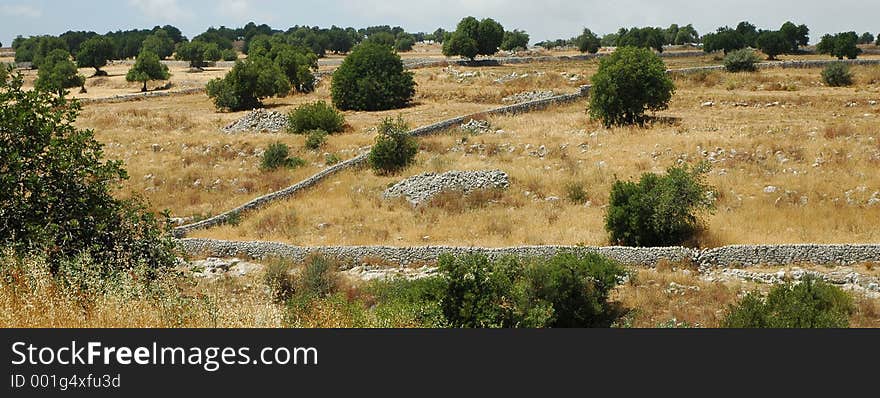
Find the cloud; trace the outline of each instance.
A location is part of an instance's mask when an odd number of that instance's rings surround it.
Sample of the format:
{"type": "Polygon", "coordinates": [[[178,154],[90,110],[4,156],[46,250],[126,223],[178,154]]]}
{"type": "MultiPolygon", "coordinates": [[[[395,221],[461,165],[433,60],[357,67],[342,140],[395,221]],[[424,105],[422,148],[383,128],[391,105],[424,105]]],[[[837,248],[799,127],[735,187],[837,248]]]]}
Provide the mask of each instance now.
{"type": "Polygon", "coordinates": [[[245,15],[250,11],[253,11],[249,0],[221,0],[218,7],[219,11],[222,15],[231,16],[237,16],[239,17],[245,15]]]}
{"type": "Polygon", "coordinates": [[[186,9],[180,6],[177,0],[129,0],[130,5],[137,8],[144,14],[149,17],[158,18],[171,21],[177,21],[182,19],[189,18],[192,14],[186,9]]]}
{"type": "Polygon", "coordinates": [[[0,5],[0,15],[12,17],[21,17],[38,18],[42,16],[42,10],[33,6],[29,5],[0,5]]]}

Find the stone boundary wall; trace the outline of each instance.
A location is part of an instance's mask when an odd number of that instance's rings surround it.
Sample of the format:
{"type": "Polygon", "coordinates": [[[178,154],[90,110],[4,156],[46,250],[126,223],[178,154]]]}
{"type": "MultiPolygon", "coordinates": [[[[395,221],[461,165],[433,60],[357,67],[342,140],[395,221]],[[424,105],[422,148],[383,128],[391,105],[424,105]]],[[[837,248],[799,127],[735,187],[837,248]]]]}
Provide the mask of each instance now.
{"type": "Polygon", "coordinates": [[[140,100],[157,97],[166,97],[186,95],[201,93],[205,92],[207,88],[201,87],[200,87],[171,91],[156,91],[118,95],[112,97],[94,98],[83,98],[77,100],[82,104],[113,103],[140,100]]]}
{"type": "MultiPolygon", "coordinates": [[[[418,60],[407,62],[407,60],[403,60],[406,68],[410,69],[414,69],[434,67],[442,67],[451,65],[464,66],[494,66],[510,64],[521,64],[541,62],[574,61],[583,61],[603,57],[611,54],[609,53],[599,53],[595,54],[588,54],[569,56],[546,56],[524,57],[500,57],[480,59],[474,61],[466,60],[451,60],[447,59],[429,60],[418,60]]],[[[702,51],[680,51],[676,52],[665,52],[658,54],[661,57],[670,58],[700,56],[707,55],[702,51]]]]}
{"type": "Polygon", "coordinates": [[[480,253],[492,259],[505,256],[524,257],[548,257],[560,252],[570,252],[579,254],[596,253],[629,265],[654,266],[662,261],[677,262],[691,262],[700,267],[713,267],[722,268],[743,266],[812,264],[829,265],[851,265],[868,262],[880,262],[880,244],[800,244],[778,245],[735,245],[703,250],[680,247],[663,247],[649,248],[610,246],[605,247],[587,246],[525,246],[492,248],[443,246],[402,247],[382,246],[327,246],[307,247],[267,241],[230,241],[188,238],[177,240],[178,245],[184,253],[196,256],[234,257],[241,256],[256,259],[279,257],[299,262],[311,254],[321,254],[339,259],[346,262],[385,261],[403,266],[434,263],[441,254],[448,253],[456,255],[480,253]]]}
{"type": "MultiPolygon", "coordinates": [[[[208,228],[225,223],[230,217],[238,216],[245,212],[261,208],[275,201],[286,198],[317,183],[327,177],[343,170],[363,164],[367,159],[369,153],[364,153],[355,157],[326,168],[306,179],[284,189],[261,196],[233,209],[204,220],[174,228],[173,235],[179,238],[194,230],[208,228]]],[[[577,92],[534,101],[511,105],[445,120],[440,122],[414,129],[408,133],[414,136],[423,136],[440,132],[467,122],[471,119],[487,115],[514,114],[542,109],[552,105],[571,102],[589,95],[590,86],[582,86],[577,92]]]]}
{"type": "MultiPolygon", "coordinates": [[[[827,66],[827,65],[840,62],[852,65],[880,65],[880,59],[860,59],[848,60],[807,60],[789,61],[767,62],[756,63],[756,67],[760,69],[775,68],[815,68],[827,66]]],[[[707,66],[667,70],[667,73],[675,75],[676,74],[684,75],[706,71],[724,70],[724,65],[712,65],[707,66]]]]}

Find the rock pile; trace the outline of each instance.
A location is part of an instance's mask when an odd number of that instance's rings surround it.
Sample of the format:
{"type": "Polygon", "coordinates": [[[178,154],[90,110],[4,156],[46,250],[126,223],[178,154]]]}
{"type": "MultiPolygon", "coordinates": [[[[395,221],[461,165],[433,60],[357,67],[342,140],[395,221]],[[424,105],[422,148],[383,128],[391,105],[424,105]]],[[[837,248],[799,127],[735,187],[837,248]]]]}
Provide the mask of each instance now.
{"type": "Polygon", "coordinates": [[[500,170],[479,170],[477,171],[450,171],[442,174],[426,173],[407,178],[384,191],[383,195],[385,199],[404,197],[414,206],[427,202],[436,195],[445,191],[459,191],[465,193],[480,189],[505,188],[509,187],[509,179],[507,174],[500,170]]]}
{"type": "Polygon", "coordinates": [[[513,103],[515,104],[533,101],[551,98],[558,95],[552,91],[529,91],[527,92],[523,92],[505,97],[502,100],[503,103],[513,103]]]}
{"type": "Polygon", "coordinates": [[[221,129],[226,133],[235,133],[253,131],[261,132],[259,131],[277,132],[283,130],[287,125],[287,116],[278,112],[273,111],[269,111],[265,109],[255,109],[240,119],[221,129]]]}
{"type": "Polygon", "coordinates": [[[472,119],[458,127],[459,129],[465,132],[472,134],[481,134],[487,132],[491,127],[489,121],[483,120],[472,119]]]}

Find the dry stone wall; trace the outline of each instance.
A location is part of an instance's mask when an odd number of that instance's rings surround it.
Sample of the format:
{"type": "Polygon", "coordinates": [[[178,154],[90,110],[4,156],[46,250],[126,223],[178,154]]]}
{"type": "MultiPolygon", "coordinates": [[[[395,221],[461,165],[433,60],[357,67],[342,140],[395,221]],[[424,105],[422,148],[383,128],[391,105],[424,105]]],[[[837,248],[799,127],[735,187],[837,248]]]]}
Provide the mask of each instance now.
{"type": "Polygon", "coordinates": [[[692,262],[702,268],[725,268],[745,266],[766,265],[818,264],[825,265],[852,265],[869,262],[880,262],[880,244],[844,244],[738,245],[703,250],[680,247],[665,247],[649,248],[610,246],[604,247],[576,246],[524,246],[495,248],[440,246],[399,247],[385,246],[330,246],[306,247],[274,242],[252,241],[230,241],[188,238],[177,241],[183,252],[196,256],[235,257],[242,256],[254,259],[277,257],[300,261],[310,254],[321,254],[339,259],[350,264],[356,265],[366,262],[385,261],[392,264],[405,266],[432,263],[442,254],[447,253],[455,255],[470,254],[482,254],[494,259],[506,256],[522,257],[547,257],[564,252],[580,254],[595,253],[614,259],[628,265],[653,266],[663,261],[676,262],[692,262]]]}

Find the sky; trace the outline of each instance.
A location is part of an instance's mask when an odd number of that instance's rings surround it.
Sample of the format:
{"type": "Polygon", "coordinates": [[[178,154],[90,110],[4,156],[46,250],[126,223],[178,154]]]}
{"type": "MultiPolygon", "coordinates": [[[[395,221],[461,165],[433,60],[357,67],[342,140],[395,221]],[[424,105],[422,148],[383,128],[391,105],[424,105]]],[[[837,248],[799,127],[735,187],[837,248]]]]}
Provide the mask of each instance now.
{"type": "Polygon", "coordinates": [[[601,34],[617,31],[618,27],[684,25],[691,22],[701,35],[724,25],[735,26],[740,20],[748,20],[760,28],[776,29],[788,20],[809,26],[811,43],[816,43],[822,34],[847,31],[880,33],[880,0],[836,0],[832,2],[813,0],[683,0],[661,1],[635,0],[605,1],[581,0],[363,0],[357,1],[335,0],[102,0],[0,0],[0,43],[7,47],[16,35],[60,34],[68,30],[89,30],[101,33],[170,24],[178,27],[190,38],[213,26],[239,27],[250,21],[267,24],[279,30],[295,25],[364,27],[374,25],[398,25],[411,32],[432,32],[439,26],[451,31],[462,17],[470,15],[479,18],[492,17],[510,30],[515,28],[527,31],[531,36],[531,42],[576,36],[585,26],[601,34]]]}

